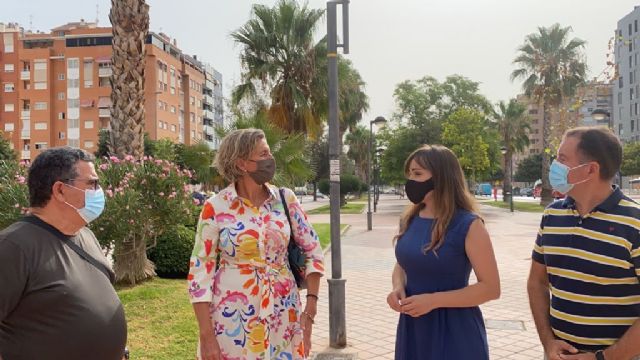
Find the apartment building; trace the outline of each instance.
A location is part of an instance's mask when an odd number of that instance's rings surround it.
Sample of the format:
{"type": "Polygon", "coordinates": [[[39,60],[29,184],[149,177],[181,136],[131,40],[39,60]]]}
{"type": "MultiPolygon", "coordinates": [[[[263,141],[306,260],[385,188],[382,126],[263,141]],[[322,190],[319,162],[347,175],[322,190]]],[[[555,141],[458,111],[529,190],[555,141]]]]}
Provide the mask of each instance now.
{"type": "MultiPolygon", "coordinates": [[[[82,148],[92,152],[97,149],[99,130],[108,128],[110,120],[111,94],[110,78],[111,74],[112,34],[110,27],[99,27],[92,23],[81,21],[54,28],[50,33],[27,33],[16,24],[0,25],[0,129],[19,152],[21,159],[30,160],[47,147],[67,145],[82,148]]],[[[189,145],[205,139],[204,103],[205,68],[196,58],[185,54],[177,47],[177,43],[164,34],[149,33],[146,40],[145,87],[145,130],[153,140],[168,139],[189,145]]]]}

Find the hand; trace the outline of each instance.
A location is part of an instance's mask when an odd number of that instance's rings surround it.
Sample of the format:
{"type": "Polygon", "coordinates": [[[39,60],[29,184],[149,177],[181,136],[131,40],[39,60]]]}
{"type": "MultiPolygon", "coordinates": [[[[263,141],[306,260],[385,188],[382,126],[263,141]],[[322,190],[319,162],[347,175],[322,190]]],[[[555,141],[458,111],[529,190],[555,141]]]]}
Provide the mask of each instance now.
{"type": "Polygon", "coordinates": [[[595,356],[592,354],[578,354],[578,350],[571,345],[566,342],[562,340],[553,339],[553,340],[546,342],[544,345],[545,352],[549,360],[562,360],[567,359],[566,356],[570,356],[570,354],[585,355],[592,355],[592,358],[585,358],[588,359],[595,359],[595,356]]]}
{"type": "Polygon", "coordinates": [[[200,360],[221,360],[221,353],[219,345],[215,336],[212,332],[207,334],[200,334],[200,360]]]}
{"type": "Polygon", "coordinates": [[[435,298],[434,294],[422,294],[409,297],[401,301],[401,312],[409,315],[413,317],[419,317],[423,315],[427,314],[438,307],[435,302],[435,298]]]}
{"type": "Polygon", "coordinates": [[[392,291],[388,294],[387,298],[387,302],[391,309],[392,309],[397,312],[401,312],[401,303],[406,297],[405,291],[404,288],[400,288],[392,291]]]}
{"type": "Polygon", "coordinates": [[[301,326],[303,330],[304,357],[308,359],[311,348],[311,342],[312,328],[313,324],[312,319],[308,316],[302,313],[301,318],[301,326]]]}

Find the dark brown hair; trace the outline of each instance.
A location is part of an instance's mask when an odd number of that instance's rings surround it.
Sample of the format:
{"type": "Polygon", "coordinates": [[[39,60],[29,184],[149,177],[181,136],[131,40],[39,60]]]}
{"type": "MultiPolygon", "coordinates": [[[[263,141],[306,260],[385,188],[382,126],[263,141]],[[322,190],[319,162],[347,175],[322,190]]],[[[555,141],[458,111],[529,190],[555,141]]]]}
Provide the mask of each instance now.
{"type": "MultiPolygon", "coordinates": [[[[411,161],[415,160],[419,166],[431,172],[434,183],[433,198],[435,218],[430,245],[425,248],[425,252],[434,249],[438,249],[442,244],[448,227],[456,211],[461,209],[477,213],[476,203],[468,189],[463,171],[455,154],[449,148],[439,145],[424,145],[416,150],[406,159],[404,167],[405,175],[409,174],[411,161]]],[[[399,232],[394,239],[395,242],[405,233],[414,217],[426,206],[422,203],[409,207],[401,217],[399,232]]]]}
{"type": "Polygon", "coordinates": [[[608,127],[595,126],[593,127],[580,127],[568,130],[565,134],[565,137],[574,137],[578,139],[577,150],[584,160],[598,162],[600,169],[599,177],[603,180],[610,180],[614,178],[616,174],[620,169],[622,161],[622,146],[620,141],[608,127]]]}

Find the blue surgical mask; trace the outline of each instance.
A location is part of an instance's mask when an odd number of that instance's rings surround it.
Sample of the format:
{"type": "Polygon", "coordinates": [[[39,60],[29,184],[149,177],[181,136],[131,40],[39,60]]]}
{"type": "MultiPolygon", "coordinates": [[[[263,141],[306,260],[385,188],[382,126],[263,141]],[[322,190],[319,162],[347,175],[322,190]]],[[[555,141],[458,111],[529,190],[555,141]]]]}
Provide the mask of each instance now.
{"type": "Polygon", "coordinates": [[[79,209],[70,204],[66,202],[65,203],[75,209],[83,220],[88,224],[98,218],[104,210],[105,206],[105,197],[102,188],[95,189],[89,189],[83,190],[68,184],[64,184],[84,192],[85,196],[85,203],[84,207],[79,209]]]}
{"type": "Polygon", "coordinates": [[[572,184],[568,182],[568,175],[570,171],[589,164],[584,164],[571,168],[561,163],[554,159],[550,167],[549,176],[550,183],[553,189],[563,194],[567,194],[576,185],[588,181],[588,179],[572,184]]]}

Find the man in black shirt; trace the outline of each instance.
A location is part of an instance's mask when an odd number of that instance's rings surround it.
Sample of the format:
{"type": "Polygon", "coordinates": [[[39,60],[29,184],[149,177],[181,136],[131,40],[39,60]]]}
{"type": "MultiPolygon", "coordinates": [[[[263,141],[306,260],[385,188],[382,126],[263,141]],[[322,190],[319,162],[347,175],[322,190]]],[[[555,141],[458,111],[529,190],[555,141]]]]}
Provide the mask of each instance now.
{"type": "Polygon", "coordinates": [[[104,208],[105,199],[94,167],[92,155],[83,150],[63,147],[49,149],[40,154],[30,166],[28,182],[30,199],[30,214],[0,232],[0,360],[40,359],[57,360],[121,360],[124,352],[126,340],[126,323],[122,305],[112,285],[114,275],[93,233],[85,226],[98,217],[104,208]]]}

